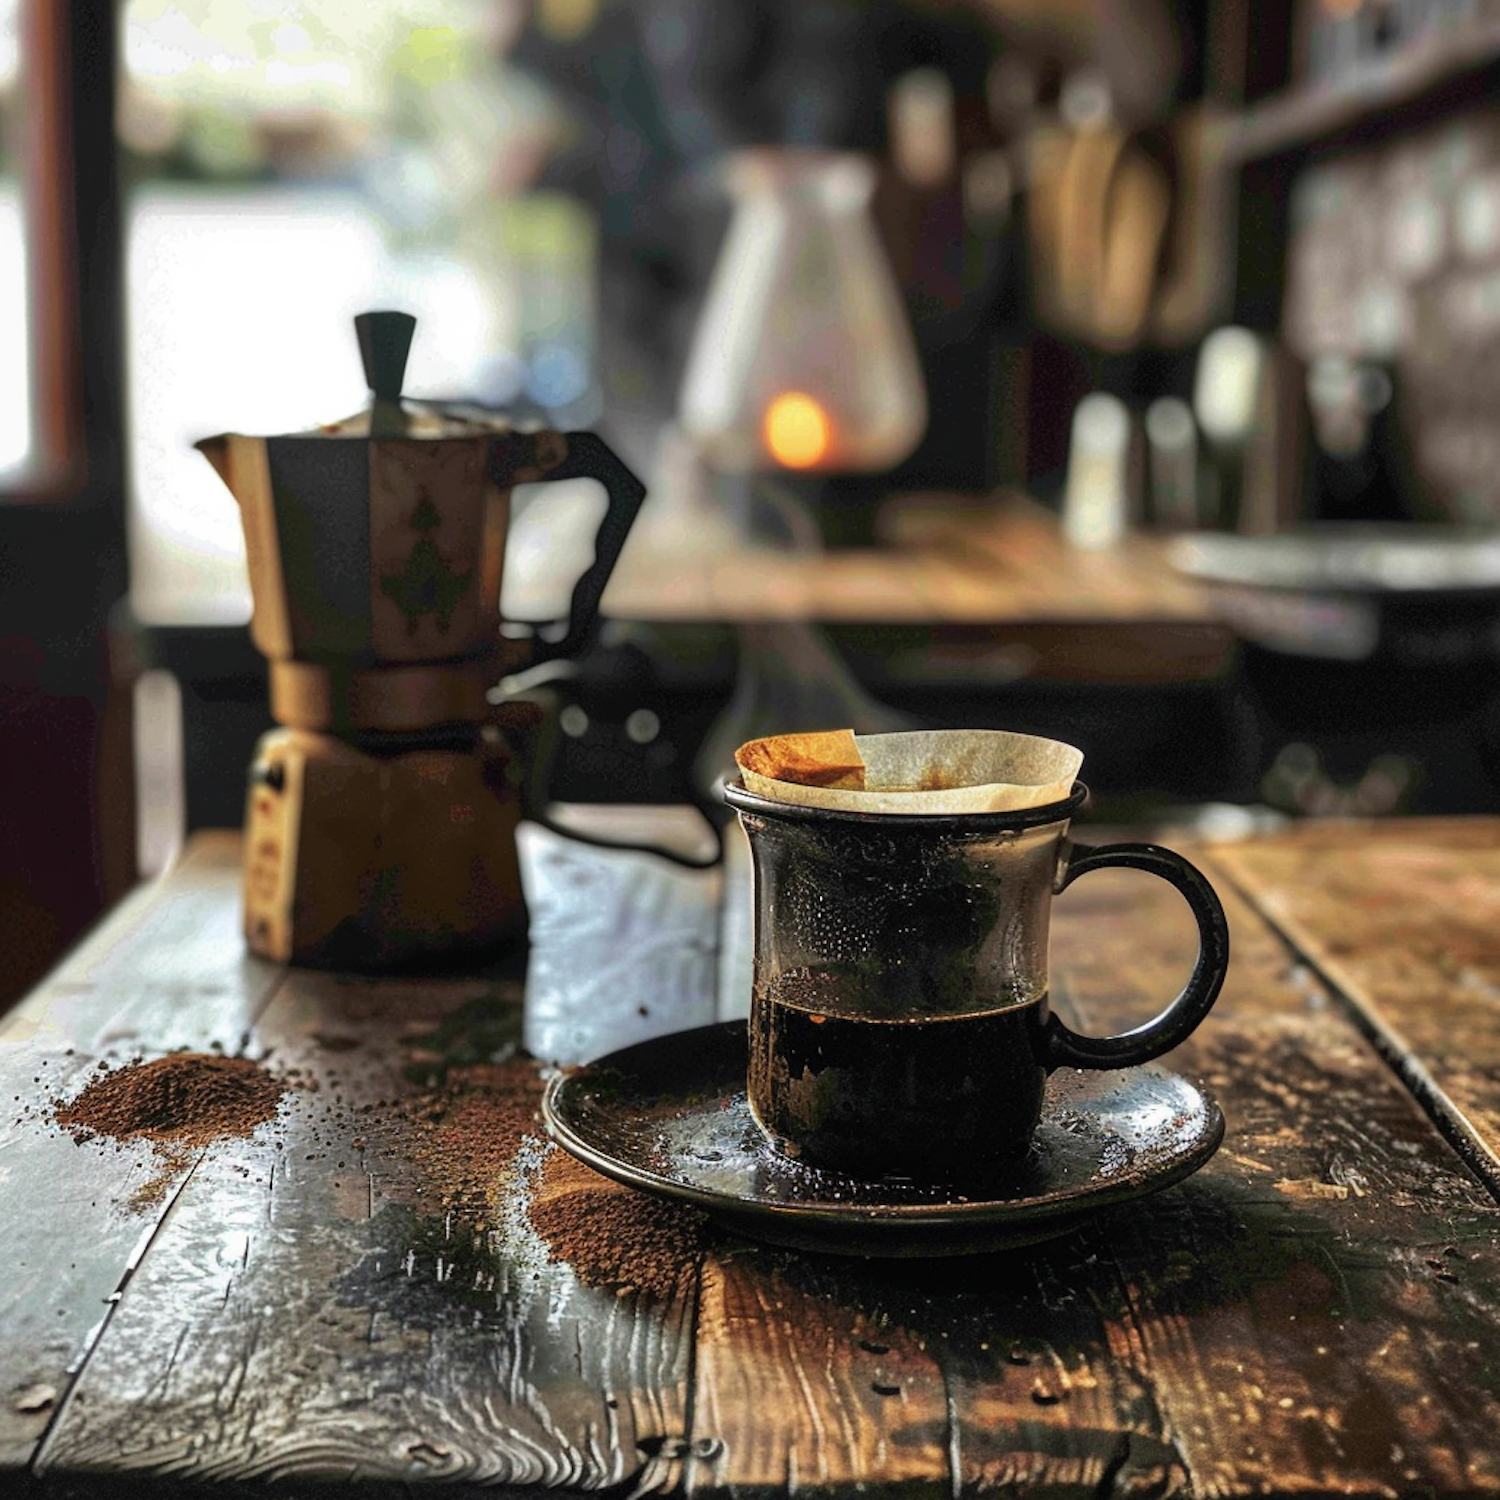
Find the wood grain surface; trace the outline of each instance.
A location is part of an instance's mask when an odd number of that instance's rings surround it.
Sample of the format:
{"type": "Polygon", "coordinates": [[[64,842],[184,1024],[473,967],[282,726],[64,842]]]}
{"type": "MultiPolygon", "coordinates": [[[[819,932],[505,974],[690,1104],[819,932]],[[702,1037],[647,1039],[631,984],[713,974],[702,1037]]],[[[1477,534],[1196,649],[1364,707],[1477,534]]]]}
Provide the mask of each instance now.
{"type": "MultiPolygon", "coordinates": [[[[1500,1493],[1500,1204],[1438,1129],[1366,1019],[1365,967],[1309,956],[1344,933],[1358,889],[1320,908],[1297,870],[1320,847],[1327,878],[1367,870],[1369,899],[1423,850],[1432,900],[1416,957],[1387,990],[1412,994],[1454,952],[1487,977],[1494,957],[1462,916],[1497,898],[1480,824],[1327,828],[1195,852],[1225,896],[1236,949],[1217,1010],[1170,1062],[1212,1088],[1230,1121],[1225,1146],[1195,1178],[1026,1251],[940,1262],[866,1262],[794,1253],[734,1239],[559,1159],[528,1120],[520,1149],[483,1112],[532,1106],[535,1070],[512,1057],[540,960],[523,954],[482,974],[376,980],[276,969],[246,960],[237,940],[236,845],[205,841],[163,885],[136,898],[0,1032],[0,1066],[11,1099],[0,1140],[8,1203],[0,1243],[13,1275],[0,1304],[0,1494],[93,1495],[129,1479],[163,1495],[350,1480],[405,1496],[440,1484],[638,1494],[1402,1495],[1500,1493]],[[203,1150],[154,1211],[130,1205],[144,1160],[72,1141],[46,1121],[46,1101],[71,1093],[95,1060],[214,1044],[256,1056],[294,1082],[272,1128],[203,1150]],[[618,1235],[657,1244],[654,1275],[627,1281],[598,1253],[561,1257],[534,1225],[532,1205],[564,1191],[618,1235]]],[[[1192,937],[1180,897],[1146,875],[1105,871],[1079,881],[1055,904],[1054,988],[1084,1026],[1119,1029],[1147,1018],[1186,977],[1192,937]]],[[[682,958],[623,944],[607,985],[578,983],[579,1026],[609,1027],[683,978],[682,958]]],[[[718,885],[672,872],[673,923],[711,947],[718,885]]],[[[581,878],[566,859],[538,938],[566,943],[568,900],[599,903],[619,881],[581,878]]],[[[568,1003],[562,955],[548,956],[553,1016],[568,1003]]],[[[1467,1046],[1476,1080],[1487,1032],[1467,1046]]],[[[636,922],[659,898],[635,892],[636,922]]]]}
{"type": "MultiPolygon", "coordinates": [[[[1118,1335],[1141,1354],[1195,1493],[1322,1490],[1355,1493],[1491,1491],[1500,1483],[1500,1452],[1489,1436],[1500,1413],[1496,1366],[1500,1233],[1496,1200],[1453,1153],[1434,1149],[1436,1133],[1423,1110],[1345,1014],[1345,1001],[1280,940],[1229,881],[1224,866],[1256,845],[1221,845],[1200,858],[1226,900],[1234,946],[1230,978],[1212,1017],[1173,1058],[1182,1071],[1201,1077],[1222,1101],[1230,1123],[1226,1142],[1209,1168],[1181,1188],[1118,1218],[1112,1248],[1120,1269],[1126,1320],[1118,1335]]],[[[1057,948],[1078,934],[1067,969],[1069,993],[1084,1014],[1120,1025],[1139,1013],[1121,1002],[1128,993],[1166,993],[1163,977],[1187,973],[1187,933],[1172,896],[1141,879],[1100,874],[1058,901],[1057,948]]]]}
{"type": "Polygon", "coordinates": [[[908,496],[890,513],[883,546],[804,554],[746,546],[697,553],[691,528],[685,528],[675,547],[662,544],[659,532],[642,528],[638,546],[628,543],[604,596],[604,613],[620,619],[746,622],[783,620],[876,623],[1169,622],[1197,624],[1229,636],[1204,588],[1171,568],[1160,545],[1149,537],[1132,536],[1116,548],[1091,552],[1067,545],[1053,514],[1021,494],[1006,494],[984,504],[936,494],[908,496]]]}
{"type": "Polygon", "coordinates": [[[1228,879],[1255,893],[1258,905],[1299,955],[1338,990],[1353,1016],[1491,1187],[1500,1192],[1500,819],[1478,817],[1460,820],[1406,820],[1303,826],[1221,852],[1220,864],[1228,879]]]}
{"type": "Polygon", "coordinates": [[[153,1056],[178,1047],[239,1051],[259,1009],[282,978],[282,971],[245,956],[238,932],[238,840],[209,838],[198,845],[170,882],[140,889],[49,978],[42,988],[10,1013],[0,1034],[0,1095],[10,1107],[0,1116],[0,1179],[4,1184],[5,1209],[0,1234],[7,1274],[0,1337],[3,1378],[0,1405],[0,1470],[24,1464],[59,1410],[73,1377],[103,1329],[169,1207],[170,1190],[157,1205],[137,1210],[130,1205],[156,1173],[156,1163],[146,1150],[84,1151],[49,1123],[48,1100],[76,1092],[101,1056],[153,1056]]]}

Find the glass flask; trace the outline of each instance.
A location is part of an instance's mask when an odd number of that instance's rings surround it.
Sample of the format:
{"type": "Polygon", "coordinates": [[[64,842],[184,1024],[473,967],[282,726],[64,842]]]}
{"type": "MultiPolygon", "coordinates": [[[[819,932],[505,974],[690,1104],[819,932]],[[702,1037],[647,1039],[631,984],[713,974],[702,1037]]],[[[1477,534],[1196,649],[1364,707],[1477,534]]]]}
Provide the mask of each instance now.
{"type": "Polygon", "coordinates": [[[734,210],[689,357],[681,400],[681,423],[713,467],[728,474],[770,470],[828,473],[881,472],[911,454],[927,425],[927,402],[915,345],[891,266],[869,210],[877,178],[872,160],[856,154],[802,149],[758,148],[730,157],[726,175],[734,210]]]}

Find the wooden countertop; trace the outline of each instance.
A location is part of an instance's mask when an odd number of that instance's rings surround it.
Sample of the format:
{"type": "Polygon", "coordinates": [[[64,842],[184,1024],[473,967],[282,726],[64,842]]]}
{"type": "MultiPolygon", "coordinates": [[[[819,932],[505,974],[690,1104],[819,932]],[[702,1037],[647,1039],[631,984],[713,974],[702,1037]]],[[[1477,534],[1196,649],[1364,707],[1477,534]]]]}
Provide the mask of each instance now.
{"type": "MultiPolygon", "coordinates": [[[[1224,895],[1235,943],[1230,978],[1213,1016],[1169,1063],[1210,1086],[1229,1120],[1224,1146],[1196,1176],[1039,1246],[971,1260],[895,1263],[804,1256],[711,1232],[678,1240],[668,1219],[643,1219],[671,1274],[630,1292],[557,1255],[527,1229],[528,1195],[552,1149],[533,1139],[530,1173],[495,1176],[493,1193],[432,1208],[402,1189],[404,1162],[372,1124],[393,1099],[420,1113],[445,1062],[484,1055],[516,1027],[536,1051],[590,1050],[734,1011],[717,903],[739,878],[527,834],[534,914],[532,952],[485,973],[381,980],[282,969],[245,956],[238,934],[238,839],[201,836],[166,879],[133,895],[0,1030],[0,1165],[6,1193],[0,1224],[0,1492],[92,1496],[126,1480],[225,1495],[238,1480],[343,1481],[407,1496],[452,1479],[573,1493],[829,1494],[1500,1494],[1500,819],[1319,824],[1191,850],[1224,895]],[[318,1083],[287,1093],[274,1128],[198,1148],[153,1195],[140,1191],[161,1168],[144,1146],[76,1141],[52,1121],[54,1102],[75,1096],[97,1062],[219,1047],[318,1083]]],[[[1178,899],[1158,881],[1102,871],[1058,898],[1053,937],[1055,988],[1088,1025],[1118,1027],[1150,1010],[1185,974],[1190,933],[1178,899]]]]}
{"type": "Polygon", "coordinates": [[[1156,539],[1132,534],[1115,547],[1091,552],[1068,545],[1052,513],[1019,493],[985,499],[939,494],[906,496],[885,510],[882,546],[800,554],[723,542],[685,518],[679,523],[642,514],[605,592],[604,611],[617,618],[663,621],[815,620],[824,622],[993,624],[1149,621],[1219,627],[1217,613],[1205,590],[1170,567],[1156,539]]]}

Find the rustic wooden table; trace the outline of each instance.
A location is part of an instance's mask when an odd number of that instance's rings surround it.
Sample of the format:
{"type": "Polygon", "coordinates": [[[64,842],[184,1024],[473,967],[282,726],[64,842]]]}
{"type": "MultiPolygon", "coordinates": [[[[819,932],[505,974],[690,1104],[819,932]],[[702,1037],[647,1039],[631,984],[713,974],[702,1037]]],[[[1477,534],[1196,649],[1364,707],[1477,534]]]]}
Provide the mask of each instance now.
{"type": "MultiPolygon", "coordinates": [[[[300,1497],[323,1479],[410,1495],[437,1481],[587,1492],[1248,1495],[1500,1493],[1500,820],[1312,825],[1200,851],[1229,908],[1236,953],[1218,1009],[1171,1065],[1208,1083],[1229,1118],[1225,1144],[1197,1176],[1037,1247],[966,1260],[862,1263],[737,1242],[628,1190],[558,1170],[528,1115],[530,1064],[498,1061],[518,1036],[544,1055],[575,1055],[719,1014],[718,877],[528,835],[535,929],[530,953],[487,974],[381,980],[281,969],[246,957],[238,935],[238,841],[201,837],[165,881],[137,893],[9,1019],[0,1038],[0,1165],[6,1200],[0,1228],[0,1494],[227,1494],[272,1479],[300,1497]],[[76,1140],[54,1118],[106,1058],[117,1070],[175,1049],[248,1055],[292,1083],[273,1122],[167,1160],[146,1141],[76,1140]],[[536,1228],[542,1198],[594,1214],[596,1237],[570,1258],[536,1228]]],[[[1095,1027],[1137,1016],[1185,967],[1188,922],[1160,882],[1101,872],[1057,902],[1053,963],[1069,1005],[1095,1027]]]]}
{"type": "Polygon", "coordinates": [[[1125,684],[1191,682],[1222,676],[1233,664],[1237,640],[1210,591],[1171,566],[1163,539],[1133,533],[1109,549],[1086,551],[1066,542],[1055,514],[1019,492],[992,496],[906,495],[888,505],[882,546],[802,553],[732,543],[680,516],[634,529],[603,597],[603,614],[612,619],[661,627],[708,622],[738,626],[874,627],[925,647],[924,666],[996,682],[1028,675],[1125,684]]]}

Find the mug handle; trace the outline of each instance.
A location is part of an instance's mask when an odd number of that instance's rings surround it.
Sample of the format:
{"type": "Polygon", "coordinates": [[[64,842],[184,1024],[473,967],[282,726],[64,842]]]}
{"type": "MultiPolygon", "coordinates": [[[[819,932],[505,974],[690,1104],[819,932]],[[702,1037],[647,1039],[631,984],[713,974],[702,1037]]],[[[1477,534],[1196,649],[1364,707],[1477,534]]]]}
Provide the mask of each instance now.
{"type": "Polygon", "coordinates": [[[608,502],[594,540],[594,559],[573,587],[566,630],[558,640],[536,636],[531,665],[579,655],[593,631],[602,595],[645,495],[645,486],[603,440],[590,431],[561,432],[543,430],[531,432],[511,432],[496,437],[489,448],[487,475],[499,488],[508,490],[519,484],[588,478],[601,482],[608,502]]]}
{"type": "Polygon", "coordinates": [[[1128,1032],[1105,1037],[1086,1036],[1072,1030],[1054,1014],[1049,1017],[1044,1035],[1043,1060],[1048,1072],[1065,1065],[1094,1070],[1134,1066],[1160,1056],[1187,1038],[1206,1016],[1218,996],[1227,973],[1229,954],[1229,927],[1219,898],[1206,877],[1181,854],[1152,844],[1122,843],[1107,846],[1071,845],[1053,890],[1060,895],[1076,878],[1092,870],[1116,866],[1141,869],[1165,879],[1185,897],[1198,927],[1199,947],[1192,973],[1182,991],[1156,1018],[1128,1032]]]}

